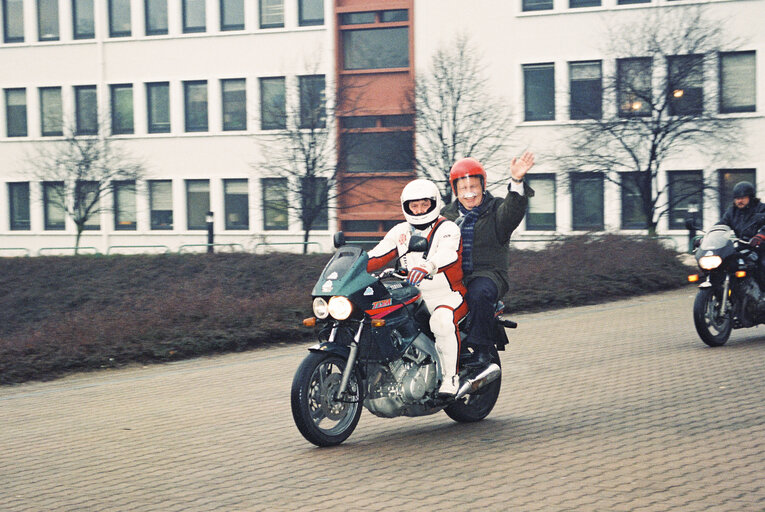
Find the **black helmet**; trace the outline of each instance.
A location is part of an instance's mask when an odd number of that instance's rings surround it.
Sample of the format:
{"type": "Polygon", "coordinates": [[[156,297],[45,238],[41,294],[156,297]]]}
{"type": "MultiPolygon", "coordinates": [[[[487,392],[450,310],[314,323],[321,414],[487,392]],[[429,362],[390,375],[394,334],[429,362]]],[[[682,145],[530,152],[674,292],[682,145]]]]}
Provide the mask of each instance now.
{"type": "Polygon", "coordinates": [[[747,196],[751,198],[755,197],[755,191],[754,187],[750,182],[746,181],[741,181],[734,186],[733,191],[733,198],[741,198],[747,196]]]}

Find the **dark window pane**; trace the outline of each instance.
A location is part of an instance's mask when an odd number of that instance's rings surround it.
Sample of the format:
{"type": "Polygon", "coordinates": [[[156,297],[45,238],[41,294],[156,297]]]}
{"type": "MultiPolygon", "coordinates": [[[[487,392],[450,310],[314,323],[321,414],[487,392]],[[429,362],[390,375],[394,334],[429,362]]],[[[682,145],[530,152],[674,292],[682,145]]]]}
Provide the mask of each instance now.
{"type": "Polygon", "coordinates": [[[58,0],[37,0],[38,14],[38,37],[40,41],[53,41],[59,39],[59,19],[58,0]]]}
{"type": "Polygon", "coordinates": [[[535,175],[526,175],[526,180],[531,188],[535,191],[534,197],[529,199],[527,216],[526,217],[526,230],[555,230],[556,226],[555,175],[535,175]]]}
{"type": "Polygon", "coordinates": [[[261,129],[265,130],[274,129],[284,129],[286,125],[285,82],[284,77],[277,77],[273,78],[260,78],[261,110],[261,129]]]}
{"type": "Polygon", "coordinates": [[[5,89],[6,103],[6,121],[7,137],[27,136],[27,128],[27,112],[26,89],[21,88],[19,89],[5,89]]]}
{"type": "Polygon", "coordinates": [[[96,230],[100,229],[100,209],[99,205],[100,199],[100,192],[98,183],[90,181],[79,181],[75,183],[74,192],[74,206],[75,216],[73,220],[83,222],[83,229],[88,230],[96,230]]]}
{"type": "Polygon", "coordinates": [[[353,128],[357,129],[364,128],[373,128],[377,126],[378,116],[354,116],[352,117],[345,117],[341,118],[341,128],[353,128]]]}
{"type": "Polygon", "coordinates": [[[185,110],[185,130],[189,132],[208,131],[207,92],[207,85],[206,81],[195,81],[193,82],[184,82],[185,110]]]}
{"type": "Polygon", "coordinates": [[[167,0],[145,0],[145,17],[146,35],[162,35],[168,33],[168,23],[167,0]]]}
{"type": "Polygon", "coordinates": [[[348,30],[342,32],[344,66],[345,70],[367,69],[400,68],[409,66],[409,27],[390,28],[357,30],[348,30]]]}
{"type": "Polygon", "coordinates": [[[669,189],[669,229],[686,229],[686,219],[692,217],[696,226],[703,226],[703,177],[701,171],[669,171],[668,175],[669,189]]]}
{"type": "Polygon", "coordinates": [[[87,39],[94,38],[95,34],[94,23],[94,11],[93,0],[73,0],[73,25],[74,39],[87,39]]]}
{"type": "Polygon", "coordinates": [[[247,126],[246,121],[246,87],[245,79],[221,80],[222,96],[223,122],[223,131],[236,130],[246,130],[247,126]]]}
{"type": "Polygon", "coordinates": [[[553,0],[522,0],[522,9],[524,12],[529,11],[550,10],[553,9],[553,0]]]}
{"type": "Polygon", "coordinates": [[[134,181],[120,181],[114,183],[114,218],[116,230],[136,230],[136,187],[134,181]]]}
{"type": "Polygon", "coordinates": [[[686,55],[684,56],[676,56],[668,58],[668,98],[670,110],[670,115],[696,115],[703,112],[703,56],[697,55],[686,55]]]}
{"type": "Polygon", "coordinates": [[[728,207],[732,205],[733,197],[733,189],[736,184],[742,181],[747,181],[751,183],[756,187],[757,183],[756,178],[756,173],[755,169],[720,169],[719,174],[720,217],[722,216],[728,207]]]}
{"type": "Polygon", "coordinates": [[[57,136],[63,134],[62,111],[61,87],[47,87],[45,88],[40,88],[41,118],[41,132],[43,136],[57,136]]]}
{"type": "Polygon", "coordinates": [[[209,180],[186,180],[187,198],[187,228],[190,230],[203,229],[207,229],[206,217],[210,209],[209,180]]]}
{"type": "Polygon", "coordinates": [[[381,126],[384,127],[410,127],[414,126],[414,116],[410,115],[391,115],[387,116],[380,116],[381,126]]]}
{"type": "Polygon", "coordinates": [[[249,229],[249,204],[248,183],[248,179],[230,179],[224,181],[225,224],[226,230],[244,230],[249,229]]]}
{"type": "Polygon", "coordinates": [[[601,0],[569,0],[569,8],[589,7],[600,6],[601,4],[601,0]]]}
{"type": "Polygon", "coordinates": [[[342,230],[352,232],[380,232],[383,221],[377,220],[347,220],[342,222],[342,230]]]}
{"type": "Polygon", "coordinates": [[[134,132],[133,117],[133,90],[132,85],[111,85],[111,92],[112,130],[112,134],[128,134],[134,132]]]}
{"type": "Polygon", "coordinates": [[[385,132],[383,133],[346,133],[342,135],[342,144],[345,155],[346,171],[353,172],[411,171],[413,167],[413,137],[411,132],[385,132]]]}
{"type": "Polygon", "coordinates": [[[553,120],[555,116],[554,87],[554,64],[523,65],[524,77],[525,115],[525,121],[548,120],[553,120]]]}
{"type": "Polygon", "coordinates": [[[109,29],[110,37],[125,37],[131,35],[131,17],[130,0],[109,0],[109,29]]]}
{"type": "Polygon", "coordinates": [[[756,55],[754,51],[726,53],[720,53],[720,112],[754,112],[756,108],[756,55]]]}
{"type": "Polygon", "coordinates": [[[328,229],[328,181],[324,178],[303,178],[301,194],[304,196],[303,211],[301,212],[304,217],[311,220],[311,229],[316,230],[324,230],[328,229]]]}
{"type": "Polygon", "coordinates": [[[264,230],[285,230],[289,228],[288,217],[288,190],[286,178],[262,178],[261,183],[263,198],[263,206],[264,230]]]}
{"type": "Polygon", "coordinates": [[[21,183],[9,183],[8,187],[9,198],[10,230],[30,230],[30,193],[28,181],[21,183]]]}
{"type": "Polygon", "coordinates": [[[370,24],[376,23],[376,12],[357,12],[355,13],[344,13],[340,15],[340,24],[343,25],[370,24]]]}
{"type": "Polygon", "coordinates": [[[600,119],[602,115],[602,82],[601,61],[589,62],[570,63],[569,67],[570,85],[570,119],[600,119]]]}
{"type": "Polygon", "coordinates": [[[604,226],[603,201],[603,176],[599,173],[572,173],[570,181],[571,183],[572,205],[572,228],[575,230],[602,230],[604,226]]]}
{"type": "Polygon", "coordinates": [[[75,86],[76,129],[76,133],[82,135],[86,134],[90,135],[98,133],[98,125],[97,102],[96,86],[75,86]]]}
{"type": "Polygon", "coordinates": [[[645,3],[649,3],[652,1],[650,0],[618,0],[617,4],[620,5],[638,4],[645,3]]]}
{"type": "Polygon", "coordinates": [[[299,20],[299,26],[322,25],[324,22],[324,0],[298,0],[299,20]]]}
{"type": "Polygon", "coordinates": [[[651,58],[617,59],[617,70],[619,113],[620,117],[641,116],[650,116],[652,111],[652,94],[651,75],[652,71],[651,58]]]}
{"type": "Polygon", "coordinates": [[[183,33],[200,32],[204,32],[206,29],[206,21],[205,0],[183,0],[182,6],[183,18],[183,33]]]}
{"type": "Polygon", "coordinates": [[[170,132],[169,97],[169,85],[166,81],[161,83],[147,83],[148,119],[148,133],[166,133],[170,132]]]}
{"type": "Polygon", "coordinates": [[[244,30],[244,0],[220,0],[221,20],[221,31],[240,30],[244,30]]]}
{"type": "Polygon", "coordinates": [[[150,219],[152,230],[164,230],[173,228],[173,215],[172,184],[170,180],[162,180],[160,181],[149,181],[150,219]]]}
{"type": "Polygon", "coordinates": [[[260,28],[277,28],[284,27],[284,7],[283,0],[260,0],[260,28]]]}
{"type": "MultiPolygon", "coordinates": [[[[645,173],[630,172],[620,173],[621,181],[622,229],[646,229],[647,217],[644,211],[642,201],[643,195],[641,191],[641,185],[650,187],[650,179],[648,183],[642,183],[646,176],[645,173]]],[[[650,194],[650,191],[645,192],[650,194]]]]}
{"type": "Polygon", "coordinates": [[[24,0],[3,0],[3,15],[4,43],[24,42],[23,1],[24,0]]]}
{"type": "Polygon", "coordinates": [[[64,207],[65,203],[65,191],[63,182],[43,182],[44,221],[45,230],[64,230],[66,215],[64,207]]]}
{"type": "Polygon", "coordinates": [[[299,77],[300,113],[301,128],[322,128],[326,126],[326,121],[325,100],[324,96],[325,90],[325,77],[321,75],[299,77]]]}
{"type": "Polygon", "coordinates": [[[389,10],[381,12],[381,19],[380,21],[384,23],[389,22],[403,22],[408,21],[408,10],[404,9],[400,9],[398,10],[389,10]]]}

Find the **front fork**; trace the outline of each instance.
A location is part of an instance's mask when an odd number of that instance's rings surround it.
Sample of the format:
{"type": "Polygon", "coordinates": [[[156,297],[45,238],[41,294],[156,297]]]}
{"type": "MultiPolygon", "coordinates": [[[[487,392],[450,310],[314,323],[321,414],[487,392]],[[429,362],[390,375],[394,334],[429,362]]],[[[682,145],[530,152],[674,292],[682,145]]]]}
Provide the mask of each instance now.
{"type": "MultiPolygon", "coordinates": [[[[345,368],[343,372],[339,389],[338,388],[336,399],[338,399],[344,395],[351,375],[354,370],[356,360],[359,348],[359,342],[364,324],[363,320],[359,322],[359,326],[352,343],[350,345],[350,349],[345,368]]],[[[337,328],[335,327],[330,336],[330,341],[334,338],[337,328]]]]}
{"type": "Polygon", "coordinates": [[[728,300],[728,294],[730,286],[730,275],[726,273],[725,279],[723,285],[723,293],[720,306],[720,315],[721,317],[725,315],[727,310],[728,300]]]}

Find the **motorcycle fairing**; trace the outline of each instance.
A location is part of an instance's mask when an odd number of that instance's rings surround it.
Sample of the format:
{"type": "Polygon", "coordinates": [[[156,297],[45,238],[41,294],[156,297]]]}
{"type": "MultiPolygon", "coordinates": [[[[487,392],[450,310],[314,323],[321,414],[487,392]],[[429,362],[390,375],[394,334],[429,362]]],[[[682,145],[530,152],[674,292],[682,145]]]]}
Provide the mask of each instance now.
{"type": "Polygon", "coordinates": [[[312,292],[312,296],[324,296],[341,295],[350,297],[352,293],[358,290],[362,290],[378,282],[366,270],[368,257],[365,251],[359,247],[353,246],[344,246],[338,249],[325,267],[312,292]]]}

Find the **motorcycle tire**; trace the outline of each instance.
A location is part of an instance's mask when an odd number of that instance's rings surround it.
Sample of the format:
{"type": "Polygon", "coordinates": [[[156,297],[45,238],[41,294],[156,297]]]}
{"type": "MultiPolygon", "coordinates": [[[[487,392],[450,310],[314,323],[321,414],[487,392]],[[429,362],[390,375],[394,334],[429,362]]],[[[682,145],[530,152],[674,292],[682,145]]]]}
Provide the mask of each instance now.
{"type": "MultiPolygon", "coordinates": [[[[487,417],[495,405],[499,395],[501,387],[501,375],[496,380],[479,389],[477,393],[467,395],[458,400],[444,409],[444,411],[452,420],[462,423],[468,423],[480,421],[487,417]]],[[[492,361],[501,367],[499,356],[497,350],[493,346],[492,351],[492,361]]]]}
{"type": "Polygon", "coordinates": [[[327,353],[316,353],[312,352],[303,360],[294,377],[291,392],[291,407],[294,421],[301,434],[310,442],[321,447],[338,445],[347,439],[357,426],[362,410],[362,404],[360,398],[361,380],[356,372],[352,373],[345,393],[350,399],[343,401],[336,400],[336,394],[341,382],[342,374],[347,361],[338,355],[327,353]]]}
{"type": "Polygon", "coordinates": [[[712,288],[705,288],[699,290],[694,302],[693,311],[694,324],[697,332],[704,343],[711,347],[716,347],[724,345],[728,341],[732,328],[732,321],[729,311],[722,319],[718,313],[720,305],[720,301],[716,297],[712,288]]]}

